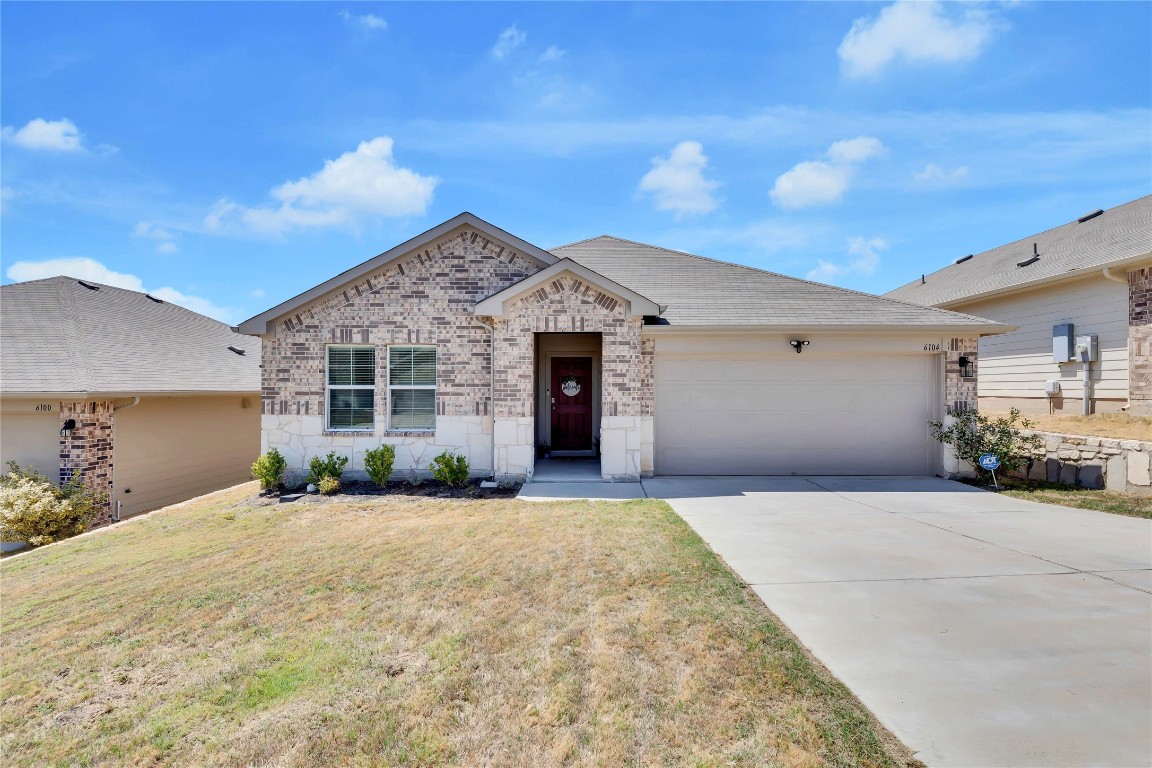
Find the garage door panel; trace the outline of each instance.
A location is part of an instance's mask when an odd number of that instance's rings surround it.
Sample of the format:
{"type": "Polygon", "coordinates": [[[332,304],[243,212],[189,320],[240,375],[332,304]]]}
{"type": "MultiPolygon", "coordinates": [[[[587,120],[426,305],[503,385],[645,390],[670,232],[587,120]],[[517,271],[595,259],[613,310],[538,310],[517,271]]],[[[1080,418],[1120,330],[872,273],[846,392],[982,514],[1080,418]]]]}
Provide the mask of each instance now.
{"type": "Polygon", "coordinates": [[[655,448],[657,474],[925,474],[934,470],[935,444],[928,433],[927,421],[933,417],[935,363],[932,358],[876,357],[852,359],[798,358],[666,358],[656,354],[655,448]]]}

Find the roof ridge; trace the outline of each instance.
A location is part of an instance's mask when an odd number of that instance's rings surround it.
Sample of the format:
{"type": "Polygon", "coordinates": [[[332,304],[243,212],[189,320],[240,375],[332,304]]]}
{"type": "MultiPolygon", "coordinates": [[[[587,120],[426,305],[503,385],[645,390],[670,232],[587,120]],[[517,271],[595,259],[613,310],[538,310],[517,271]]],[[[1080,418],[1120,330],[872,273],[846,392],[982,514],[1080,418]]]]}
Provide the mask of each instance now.
{"type": "MultiPolygon", "coordinates": [[[[685,251],[662,247],[608,235],[604,235],[570,244],[576,245],[597,239],[606,238],[647,248],[690,257],[698,260],[751,271],[823,288],[828,288],[845,293],[872,299],[899,304],[919,309],[930,309],[939,313],[960,314],[981,321],[987,319],[953,311],[902,300],[819,282],[759,268],[698,255],[685,251]]],[[[559,246],[558,250],[570,246],[559,246]]]]}
{"type": "Polygon", "coordinates": [[[72,374],[77,378],[78,391],[85,393],[90,391],[89,382],[86,377],[87,367],[83,359],[83,352],[74,341],[77,336],[77,320],[75,310],[75,303],[73,294],[75,283],[66,282],[67,276],[63,275],[48,279],[49,282],[55,282],[61,317],[68,326],[68,332],[64,341],[65,351],[71,365],[72,374]]]}

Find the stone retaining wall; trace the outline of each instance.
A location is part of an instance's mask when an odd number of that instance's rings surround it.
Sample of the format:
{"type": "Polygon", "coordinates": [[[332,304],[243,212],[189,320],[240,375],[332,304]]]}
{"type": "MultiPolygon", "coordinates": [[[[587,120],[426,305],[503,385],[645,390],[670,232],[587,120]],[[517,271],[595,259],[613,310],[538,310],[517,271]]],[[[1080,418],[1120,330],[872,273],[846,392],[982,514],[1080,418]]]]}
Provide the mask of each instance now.
{"type": "Polygon", "coordinates": [[[1033,432],[1043,438],[1043,446],[1035,452],[1033,460],[1017,476],[1086,487],[1138,493],[1152,493],[1152,465],[1152,442],[1133,440],[1041,432],[1033,432]]]}

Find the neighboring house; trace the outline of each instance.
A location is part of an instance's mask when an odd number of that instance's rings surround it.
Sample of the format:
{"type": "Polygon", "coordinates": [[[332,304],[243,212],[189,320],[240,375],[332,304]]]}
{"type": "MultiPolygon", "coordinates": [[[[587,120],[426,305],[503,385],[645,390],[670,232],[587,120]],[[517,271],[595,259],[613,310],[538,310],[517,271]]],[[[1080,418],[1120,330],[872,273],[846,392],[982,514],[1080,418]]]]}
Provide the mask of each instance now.
{"type": "Polygon", "coordinates": [[[141,293],[61,276],[0,287],[0,459],[34,467],[54,481],[80,475],[89,487],[108,495],[109,503],[96,524],[147,511],[250,479],[250,466],[259,453],[259,341],[234,332],[228,325],[141,293]]]}
{"type": "Polygon", "coordinates": [[[310,457],[333,449],[352,458],[348,470],[362,472],[364,451],[385,442],[397,446],[396,470],[423,470],[434,455],[448,449],[468,457],[473,473],[508,478],[531,476],[537,455],[600,455],[602,477],[630,481],[649,474],[933,473],[941,470],[941,452],[929,435],[927,420],[941,415],[944,404],[966,404],[975,398],[974,380],[960,376],[959,357],[975,358],[978,336],[1008,329],[985,319],[909,304],[606,236],[546,252],[466,212],[239,325],[239,331],[263,337],[263,448],[278,448],[298,473],[310,457]]]}
{"type": "Polygon", "coordinates": [[[1005,411],[1014,406],[1026,412],[1065,412],[1079,414],[1084,410],[1084,372],[1088,368],[1090,412],[1152,413],[1152,199],[1151,195],[1105,211],[1098,211],[1053,229],[976,255],[959,257],[954,264],[887,293],[886,297],[969,313],[1019,327],[1011,333],[980,339],[979,407],[1005,411]],[[1098,358],[1087,363],[1068,359],[1068,343],[1053,340],[1070,323],[1073,348],[1077,337],[1097,336],[1098,358]]]}

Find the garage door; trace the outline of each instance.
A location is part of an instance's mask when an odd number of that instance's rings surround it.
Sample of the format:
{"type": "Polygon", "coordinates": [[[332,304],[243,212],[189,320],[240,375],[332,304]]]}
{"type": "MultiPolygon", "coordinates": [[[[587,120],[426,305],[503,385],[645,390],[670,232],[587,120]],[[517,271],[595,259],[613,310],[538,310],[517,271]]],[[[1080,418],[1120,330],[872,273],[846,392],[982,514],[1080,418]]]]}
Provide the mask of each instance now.
{"type": "Polygon", "coordinates": [[[757,474],[933,474],[939,447],[929,436],[927,422],[936,416],[936,358],[929,356],[871,356],[824,358],[809,355],[738,357],[657,355],[655,359],[655,470],[657,474],[724,475],[757,474]]]}

